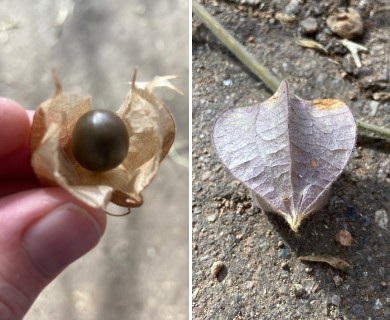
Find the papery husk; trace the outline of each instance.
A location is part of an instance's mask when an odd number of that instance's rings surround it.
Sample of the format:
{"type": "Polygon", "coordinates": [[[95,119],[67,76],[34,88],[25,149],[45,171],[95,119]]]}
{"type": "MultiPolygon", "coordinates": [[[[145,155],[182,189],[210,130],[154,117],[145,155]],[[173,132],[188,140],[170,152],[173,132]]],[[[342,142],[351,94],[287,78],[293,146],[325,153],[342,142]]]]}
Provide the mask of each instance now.
{"type": "Polygon", "coordinates": [[[254,106],[226,110],[217,120],[213,132],[213,140],[216,153],[228,171],[252,191],[254,203],[265,211],[281,214],[294,232],[298,232],[301,222],[307,217],[325,206],[333,183],[342,172],[351,156],[356,141],[356,125],[352,113],[342,101],[334,99],[317,99],[306,101],[290,94],[287,81],[283,80],[274,95],[266,101],[254,106]]]}
{"type": "Polygon", "coordinates": [[[137,207],[143,204],[141,192],[151,181],[157,172],[160,162],[164,159],[173,143],[175,135],[175,123],[169,111],[164,105],[153,93],[155,87],[167,87],[179,91],[169,81],[172,77],[157,77],[148,83],[137,83],[134,76],[131,89],[117,113],[123,120],[129,132],[129,148],[127,156],[119,166],[106,172],[94,172],[87,170],[80,166],[73,156],[70,144],[72,132],[77,121],[83,114],[91,110],[91,98],[74,95],[63,95],[58,79],[56,83],[57,90],[54,97],[45,101],[37,108],[32,125],[30,141],[30,149],[32,157],[32,167],[42,184],[52,186],[61,186],[74,196],[88,205],[95,208],[105,208],[109,201],[124,207],[137,207]]]}

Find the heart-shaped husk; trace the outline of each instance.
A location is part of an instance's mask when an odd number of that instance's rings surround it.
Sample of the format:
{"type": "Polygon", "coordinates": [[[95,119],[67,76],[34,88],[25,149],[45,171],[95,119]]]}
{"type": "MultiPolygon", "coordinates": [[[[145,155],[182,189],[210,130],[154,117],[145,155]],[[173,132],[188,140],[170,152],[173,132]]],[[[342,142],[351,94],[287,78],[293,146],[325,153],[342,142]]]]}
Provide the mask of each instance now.
{"type": "Polygon", "coordinates": [[[238,108],[226,111],[217,120],[214,128],[213,139],[216,151],[226,168],[239,180],[252,190],[259,206],[266,211],[275,212],[283,216],[293,230],[297,231],[301,221],[311,213],[318,210],[326,203],[331,185],[342,172],[350,157],[355,144],[356,134],[356,123],[349,109],[342,101],[334,99],[319,99],[307,101],[289,94],[287,81],[283,81],[277,91],[269,100],[252,107],[238,108]]]}

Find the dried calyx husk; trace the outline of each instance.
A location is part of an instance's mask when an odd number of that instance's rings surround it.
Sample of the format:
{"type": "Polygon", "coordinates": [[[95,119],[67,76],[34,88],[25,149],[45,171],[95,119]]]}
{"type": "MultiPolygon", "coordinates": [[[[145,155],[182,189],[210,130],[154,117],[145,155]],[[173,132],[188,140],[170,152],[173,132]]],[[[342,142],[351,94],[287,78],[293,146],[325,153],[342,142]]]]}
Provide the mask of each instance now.
{"type": "Polygon", "coordinates": [[[284,79],[275,94],[268,100],[254,106],[231,109],[226,111],[218,118],[214,127],[213,140],[216,152],[228,171],[252,191],[254,203],[265,211],[278,213],[285,219],[293,231],[297,232],[302,221],[311,214],[321,209],[327,202],[331,185],[343,171],[352,154],[356,139],[356,124],[352,113],[342,101],[335,99],[316,99],[308,101],[290,94],[288,82],[284,79]]]}
{"type": "Polygon", "coordinates": [[[181,93],[169,80],[177,78],[173,76],[156,77],[150,82],[136,82],[134,74],[130,90],[116,114],[123,120],[129,135],[129,146],[127,154],[122,162],[116,167],[110,170],[102,171],[91,171],[86,169],[78,163],[72,152],[71,141],[72,132],[78,120],[86,113],[91,110],[91,97],[81,97],[77,95],[63,95],[59,80],[55,75],[56,89],[55,95],[37,107],[33,121],[30,139],[31,162],[34,172],[43,185],[52,186],[59,186],[65,189],[74,196],[88,205],[95,208],[105,208],[110,201],[119,206],[130,208],[142,206],[143,201],[141,192],[151,181],[156,174],[161,162],[168,153],[175,137],[175,125],[172,115],[164,105],[154,94],[155,87],[166,87],[181,93]]]}

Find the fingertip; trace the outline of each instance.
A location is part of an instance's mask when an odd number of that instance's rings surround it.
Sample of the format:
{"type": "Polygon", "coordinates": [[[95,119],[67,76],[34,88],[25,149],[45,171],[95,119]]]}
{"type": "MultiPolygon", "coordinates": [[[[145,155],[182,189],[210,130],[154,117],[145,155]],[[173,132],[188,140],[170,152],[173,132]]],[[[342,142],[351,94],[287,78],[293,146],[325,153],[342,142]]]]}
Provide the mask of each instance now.
{"type": "Polygon", "coordinates": [[[26,145],[29,137],[30,127],[30,121],[29,117],[27,113],[19,104],[12,100],[0,96],[0,136],[1,140],[0,147],[0,158],[8,155],[14,152],[22,146],[26,145]]]}

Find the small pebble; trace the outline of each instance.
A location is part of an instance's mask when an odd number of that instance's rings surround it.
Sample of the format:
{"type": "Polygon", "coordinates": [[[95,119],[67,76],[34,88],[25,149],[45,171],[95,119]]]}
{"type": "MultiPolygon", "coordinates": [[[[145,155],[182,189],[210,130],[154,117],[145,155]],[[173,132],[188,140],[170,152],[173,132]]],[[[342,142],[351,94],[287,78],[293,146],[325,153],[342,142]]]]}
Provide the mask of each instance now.
{"type": "Polygon", "coordinates": [[[369,7],[372,2],[373,1],[367,0],[360,0],[358,4],[358,8],[361,10],[365,10],[369,9],[369,7]]]}
{"type": "Polygon", "coordinates": [[[285,8],[285,13],[289,15],[295,15],[299,13],[300,11],[300,5],[298,0],[291,0],[287,5],[285,8]]]}
{"type": "Polygon", "coordinates": [[[336,287],[338,287],[342,285],[343,283],[343,278],[338,275],[337,275],[333,277],[333,280],[336,287]]]}
{"type": "Polygon", "coordinates": [[[199,207],[195,207],[193,210],[193,214],[196,215],[202,213],[202,209],[199,207]]]}
{"type": "Polygon", "coordinates": [[[267,240],[262,240],[262,242],[260,242],[259,246],[262,252],[264,252],[269,249],[269,244],[267,240]]]}
{"type": "Polygon", "coordinates": [[[388,92],[377,92],[373,93],[373,99],[379,101],[386,101],[390,100],[390,93],[388,92]]]}
{"type": "Polygon", "coordinates": [[[245,208],[243,204],[242,203],[238,203],[237,205],[236,212],[238,214],[243,214],[245,212],[245,208]]]}
{"type": "Polygon", "coordinates": [[[386,180],[388,175],[390,175],[390,160],[389,158],[385,160],[380,162],[379,164],[378,171],[378,178],[382,180],[386,180]]]}
{"type": "Polygon", "coordinates": [[[305,270],[306,273],[310,273],[314,270],[310,267],[306,267],[305,270]]]}
{"type": "Polygon", "coordinates": [[[281,263],[281,268],[285,270],[288,270],[289,269],[289,265],[288,262],[284,261],[281,263]]]}
{"type": "Polygon", "coordinates": [[[247,4],[253,6],[257,5],[262,1],[260,0],[241,0],[240,3],[245,4],[247,4]]]}
{"type": "Polygon", "coordinates": [[[253,287],[255,286],[255,281],[246,281],[246,289],[250,290],[254,288],[253,287]]]}
{"type": "Polygon", "coordinates": [[[379,210],[375,212],[375,221],[379,227],[383,228],[383,229],[387,230],[388,218],[387,214],[385,210],[379,210]]]}
{"type": "Polygon", "coordinates": [[[193,191],[195,191],[197,193],[201,191],[202,189],[202,187],[200,183],[198,182],[197,182],[193,184],[193,191]]]}
{"type": "Polygon", "coordinates": [[[280,284],[276,289],[278,294],[281,295],[288,295],[288,290],[289,292],[288,286],[283,284],[280,284]]]}
{"type": "Polygon", "coordinates": [[[380,285],[382,286],[380,287],[386,288],[388,286],[387,282],[383,281],[381,281],[380,285]]]}
{"type": "Polygon", "coordinates": [[[202,175],[201,180],[204,181],[210,179],[211,175],[212,177],[212,172],[210,171],[205,171],[202,175]]]}
{"type": "Polygon", "coordinates": [[[380,103],[377,101],[371,101],[370,104],[370,109],[371,109],[369,113],[369,116],[375,116],[376,114],[380,103]]]}
{"type": "Polygon", "coordinates": [[[300,25],[304,34],[309,35],[313,34],[317,32],[318,28],[317,20],[316,19],[312,17],[308,17],[300,22],[300,25]]]}
{"type": "Polygon", "coordinates": [[[279,248],[283,248],[284,246],[284,242],[282,241],[278,241],[278,245],[277,243],[278,247],[279,248]]]}
{"type": "Polygon", "coordinates": [[[383,308],[383,305],[379,299],[377,299],[375,303],[374,308],[375,310],[379,310],[383,308]]]}
{"type": "Polygon", "coordinates": [[[278,11],[275,15],[275,19],[281,22],[282,23],[286,23],[286,24],[294,22],[297,19],[295,15],[289,15],[285,13],[279,12],[278,11]]]}
{"type": "Polygon", "coordinates": [[[315,283],[316,284],[314,280],[309,279],[305,279],[302,281],[302,285],[307,293],[309,293],[309,294],[314,291],[315,287],[315,283]]]}
{"type": "Polygon", "coordinates": [[[363,34],[363,23],[360,15],[358,11],[352,8],[340,8],[337,10],[327,18],[326,22],[331,31],[341,37],[347,39],[352,39],[363,34]]]}
{"type": "Polygon", "coordinates": [[[339,306],[340,306],[341,302],[341,297],[338,295],[333,295],[331,298],[330,304],[331,303],[332,305],[339,306]]]}
{"type": "Polygon", "coordinates": [[[293,284],[292,286],[293,294],[298,298],[302,297],[305,293],[305,291],[304,287],[300,284],[293,284]]]}
{"type": "Polygon", "coordinates": [[[228,80],[224,80],[223,83],[225,86],[231,86],[233,83],[234,82],[230,79],[226,79],[228,80]]]}
{"type": "Polygon", "coordinates": [[[215,221],[217,217],[215,214],[212,214],[208,216],[207,219],[208,222],[215,222],[215,221]]]}
{"type": "Polygon", "coordinates": [[[284,282],[288,281],[290,276],[289,277],[288,270],[284,270],[287,271],[281,274],[280,275],[280,279],[283,283],[284,282]]]}
{"type": "Polygon", "coordinates": [[[218,276],[218,275],[224,266],[224,263],[221,261],[217,261],[215,262],[214,262],[211,268],[211,273],[213,277],[217,278],[218,276]]]}
{"type": "Polygon", "coordinates": [[[356,148],[354,148],[352,152],[352,153],[351,157],[355,159],[363,157],[361,155],[361,152],[356,148]]]}
{"type": "Polygon", "coordinates": [[[335,241],[339,243],[343,246],[351,246],[353,241],[353,238],[350,232],[344,229],[341,229],[335,236],[335,241]]]}
{"type": "Polygon", "coordinates": [[[357,96],[357,92],[353,90],[350,90],[348,93],[348,98],[351,100],[356,100],[357,96]]]}
{"type": "Polygon", "coordinates": [[[199,292],[199,288],[195,288],[192,294],[192,300],[194,301],[196,299],[199,292]]]}

